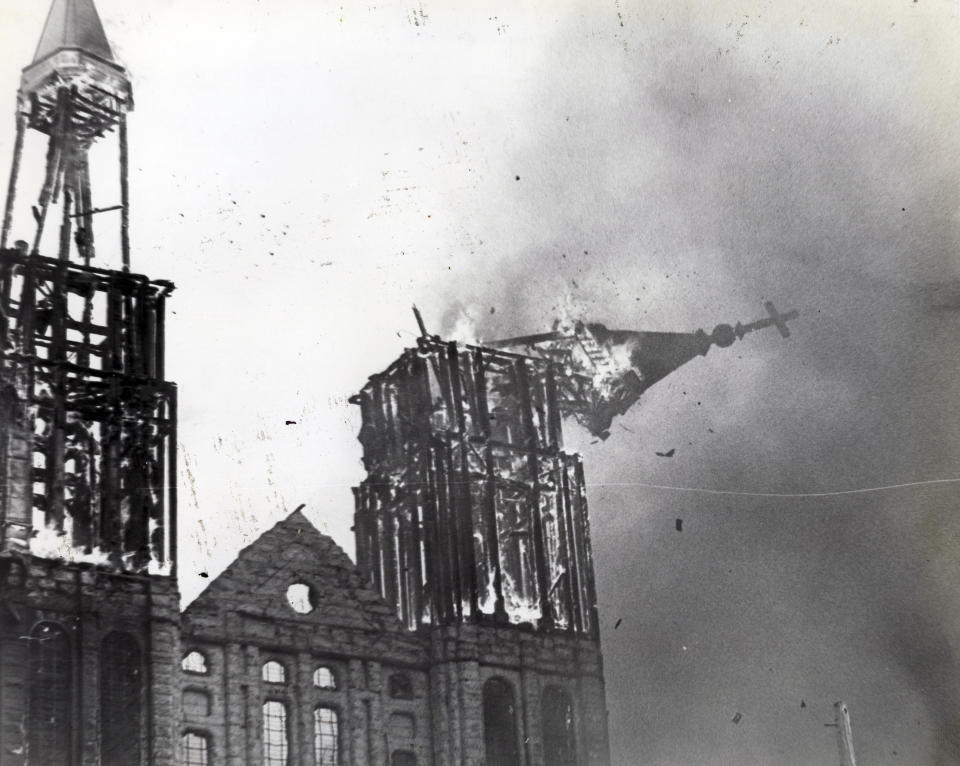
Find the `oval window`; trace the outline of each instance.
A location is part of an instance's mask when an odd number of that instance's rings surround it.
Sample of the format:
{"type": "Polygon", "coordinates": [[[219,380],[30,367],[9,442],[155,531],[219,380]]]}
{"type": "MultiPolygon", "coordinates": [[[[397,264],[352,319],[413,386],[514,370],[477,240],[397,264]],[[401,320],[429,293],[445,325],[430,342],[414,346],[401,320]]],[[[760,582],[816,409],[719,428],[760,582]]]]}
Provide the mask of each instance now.
{"type": "Polygon", "coordinates": [[[312,611],[314,607],[312,590],[309,585],[302,583],[295,583],[288,587],[286,595],[289,604],[293,610],[300,614],[306,614],[312,611]]]}

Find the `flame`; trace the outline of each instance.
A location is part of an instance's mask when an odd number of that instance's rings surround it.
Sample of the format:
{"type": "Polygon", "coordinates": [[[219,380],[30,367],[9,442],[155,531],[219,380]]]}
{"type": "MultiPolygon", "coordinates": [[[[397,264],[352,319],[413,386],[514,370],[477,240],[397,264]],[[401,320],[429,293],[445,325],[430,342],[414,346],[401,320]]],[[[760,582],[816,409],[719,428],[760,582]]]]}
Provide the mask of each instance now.
{"type": "MultiPolygon", "coordinates": [[[[73,545],[70,541],[72,537],[72,519],[65,517],[63,531],[47,526],[36,528],[30,540],[28,549],[31,554],[37,557],[79,564],[90,564],[117,570],[135,571],[133,563],[136,553],[125,553],[121,559],[122,564],[118,565],[108,552],[96,546],[88,550],[73,545]]],[[[172,562],[160,562],[155,555],[151,555],[146,571],[152,575],[169,576],[172,572],[172,562]]]]}
{"type": "MultiPolygon", "coordinates": [[[[109,555],[98,547],[93,548],[88,552],[81,548],[74,546],[69,542],[72,536],[67,530],[61,531],[48,527],[43,527],[35,530],[29,542],[29,550],[31,554],[43,558],[63,560],[68,563],[84,563],[98,565],[111,565],[109,555]]],[[[65,519],[66,526],[69,526],[69,519],[65,519]]]]}
{"type": "Polygon", "coordinates": [[[478,307],[472,306],[468,309],[461,307],[459,310],[454,323],[450,330],[446,335],[451,339],[463,344],[469,344],[478,345],[482,344],[482,339],[477,326],[476,322],[473,317],[479,315],[481,311],[478,307]]]}

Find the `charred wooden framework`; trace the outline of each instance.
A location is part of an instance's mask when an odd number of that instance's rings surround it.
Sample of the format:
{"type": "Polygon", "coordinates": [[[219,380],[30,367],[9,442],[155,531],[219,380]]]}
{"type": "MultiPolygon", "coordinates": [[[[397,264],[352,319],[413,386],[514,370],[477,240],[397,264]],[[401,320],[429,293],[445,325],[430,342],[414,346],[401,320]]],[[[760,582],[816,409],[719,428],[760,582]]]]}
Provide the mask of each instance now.
{"type": "Polygon", "coordinates": [[[31,252],[39,254],[50,205],[62,202],[58,257],[68,260],[73,240],[83,263],[88,266],[95,254],[93,215],[117,209],[120,213],[121,253],[124,271],[130,266],[128,152],[126,116],[133,106],[131,86],[123,68],[86,50],[61,47],[27,67],[24,71],[18,96],[15,145],[0,241],[0,249],[7,246],[12,223],[25,134],[29,128],[48,137],[45,174],[33,215],[36,223],[31,252]],[[95,208],[92,201],[89,154],[92,144],[115,130],[118,134],[121,202],[104,208],[95,208]]]}
{"type": "Polygon", "coordinates": [[[561,412],[558,403],[558,366],[550,361],[477,346],[448,343],[427,335],[382,373],[374,376],[352,401],[361,406],[363,459],[369,477],[355,490],[357,557],[385,599],[392,604],[409,629],[466,622],[526,624],[547,631],[564,631],[592,637],[597,635],[596,601],[583,472],[580,457],[562,451],[561,412]]]}
{"type": "Polygon", "coordinates": [[[115,60],[92,3],[54,0],[34,61],[23,70],[17,97],[16,138],[0,239],[0,524],[0,549],[110,566],[124,572],[172,573],[176,554],[176,388],[164,379],[164,310],[173,284],[130,273],[127,113],[134,107],[128,74],[115,60]],[[9,248],[25,135],[39,133],[48,143],[41,187],[32,209],[34,228],[30,242],[18,240],[9,248]],[[99,209],[93,205],[89,153],[92,145],[112,133],[117,134],[120,198],[99,209]],[[95,268],[94,223],[107,211],[119,211],[120,270],[95,268]],[[49,214],[55,205],[60,212],[59,234],[53,258],[42,254],[49,214]]]}
{"type": "Polygon", "coordinates": [[[0,400],[7,416],[0,420],[0,467],[3,471],[2,536],[3,548],[36,552],[52,534],[60,548],[99,563],[113,563],[128,571],[169,569],[176,557],[176,491],[173,473],[176,460],[176,387],[164,380],[164,304],[174,285],[128,272],[105,270],[7,249],[0,251],[0,400]]]}

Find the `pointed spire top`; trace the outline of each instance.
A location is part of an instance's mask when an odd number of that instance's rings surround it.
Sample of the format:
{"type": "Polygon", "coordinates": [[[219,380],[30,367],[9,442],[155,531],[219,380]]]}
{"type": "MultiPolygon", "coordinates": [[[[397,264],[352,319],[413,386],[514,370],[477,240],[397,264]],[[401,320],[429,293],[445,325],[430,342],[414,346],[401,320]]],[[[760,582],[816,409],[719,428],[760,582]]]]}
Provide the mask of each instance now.
{"type": "Polygon", "coordinates": [[[114,62],[112,51],[99,16],[92,0],[53,0],[52,4],[34,59],[35,64],[60,49],[78,49],[112,63],[114,62]]]}

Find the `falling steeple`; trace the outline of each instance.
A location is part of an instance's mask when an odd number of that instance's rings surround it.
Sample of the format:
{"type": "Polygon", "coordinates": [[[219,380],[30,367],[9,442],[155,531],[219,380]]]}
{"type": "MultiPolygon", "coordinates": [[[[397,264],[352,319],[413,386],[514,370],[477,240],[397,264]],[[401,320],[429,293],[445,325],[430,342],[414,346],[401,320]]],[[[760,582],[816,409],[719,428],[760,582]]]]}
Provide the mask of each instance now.
{"type": "Polygon", "coordinates": [[[692,332],[658,332],[610,330],[601,323],[558,322],[553,332],[507,339],[487,344],[492,347],[508,349],[516,353],[549,359],[558,364],[559,404],[562,414],[572,416],[598,438],[607,439],[613,418],[622,415],[635,404],[647,389],[697,356],[704,356],[712,346],[726,348],[749,333],[770,326],[776,327],[784,339],[791,335],[786,323],[798,316],[797,310],[780,314],[770,301],[764,304],[768,316],[747,324],[719,324],[709,334],[702,329],[692,332]]]}

